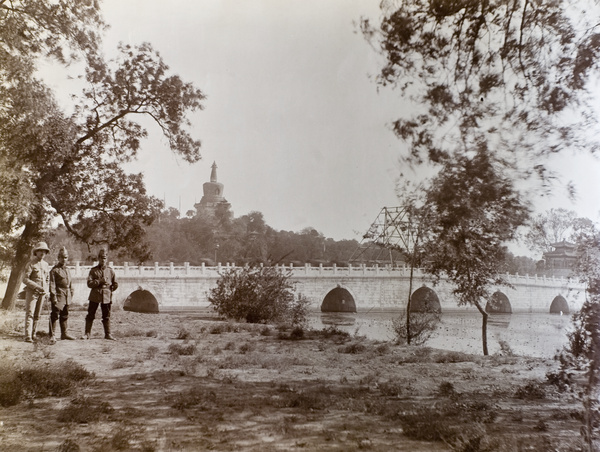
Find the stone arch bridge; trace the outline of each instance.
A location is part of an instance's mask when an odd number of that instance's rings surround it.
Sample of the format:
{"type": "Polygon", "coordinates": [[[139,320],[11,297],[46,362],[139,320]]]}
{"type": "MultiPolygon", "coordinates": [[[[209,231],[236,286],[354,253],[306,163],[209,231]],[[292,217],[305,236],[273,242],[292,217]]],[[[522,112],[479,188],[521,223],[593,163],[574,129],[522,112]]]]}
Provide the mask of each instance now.
{"type": "MultiPolygon", "coordinates": [[[[280,266],[281,270],[289,271],[297,292],[310,300],[312,309],[343,311],[390,310],[404,308],[407,302],[409,286],[409,269],[401,267],[356,266],[342,267],[306,266],[280,266]]],[[[231,265],[214,267],[200,266],[191,266],[186,263],[182,266],[169,265],[139,266],[113,266],[120,286],[115,295],[115,302],[122,304],[131,293],[139,289],[148,290],[155,296],[161,309],[180,308],[197,308],[209,306],[208,296],[210,289],[215,286],[221,272],[230,269],[231,265]]],[[[579,310],[585,298],[585,286],[576,280],[568,278],[552,278],[532,276],[509,275],[508,279],[513,287],[499,286],[494,297],[498,299],[501,312],[555,312],[569,313],[579,310]]],[[[419,270],[415,270],[413,278],[413,292],[424,286],[433,290],[439,299],[441,310],[468,309],[458,307],[450,284],[443,280],[434,286],[433,280],[419,270]]],[[[89,291],[85,283],[90,267],[76,264],[71,269],[75,291],[74,302],[82,304],[86,302],[89,291]]]]}

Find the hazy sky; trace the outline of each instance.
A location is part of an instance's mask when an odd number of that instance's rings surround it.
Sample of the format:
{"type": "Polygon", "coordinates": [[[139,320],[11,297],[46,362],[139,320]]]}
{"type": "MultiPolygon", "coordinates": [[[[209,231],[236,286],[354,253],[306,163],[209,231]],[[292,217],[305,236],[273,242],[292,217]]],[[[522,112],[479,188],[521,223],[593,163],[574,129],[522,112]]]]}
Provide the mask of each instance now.
{"type": "MultiPolygon", "coordinates": [[[[224,194],[237,217],[255,210],[263,213],[267,223],[276,229],[299,231],[308,225],[335,239],[360,238],[384,206],[396,206],[395,181],[401,170],[398,160],[403,144],[395,138],[387,126],[403,108],[397,93],[387,90],[379,92],[372,78],[380,65],[380,58],[357,31],[356,22],[363,16],[379,18],[378,0],[175,0],[168,2],[153,0],[103,0],[104,16],[111,27],[104,38],[107,54],[119,41],[135,45],[147,41],[159,51],[173,72],[192,82],[206,94],[205,109],[192,115],[193,135],[202,141],[202,160],[192,166],[172,154],[156,129],[150,129],[150,138],[144,142],[139,161],[131,169],[144,172],[148,191],[184,213],[202,198],[202,184],[208,181],[213,160],[218,164],[218,180],[225,185],[224,194]]],[[[541,198],[535,205],[542,210],[555,205],[577,210],[580,214],[598,220],[600,163],[592,159],[563,156],[555,166],[566,171],[565,180],[574,179],[583,195],[578,205],[567,204],[561,195],[550,202],[541,198]]]]}

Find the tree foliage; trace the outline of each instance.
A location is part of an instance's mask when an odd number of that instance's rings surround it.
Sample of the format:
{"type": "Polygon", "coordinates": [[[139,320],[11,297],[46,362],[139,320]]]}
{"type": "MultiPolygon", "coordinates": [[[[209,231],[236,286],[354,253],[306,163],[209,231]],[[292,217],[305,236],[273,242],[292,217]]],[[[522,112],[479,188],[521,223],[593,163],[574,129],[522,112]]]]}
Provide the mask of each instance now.
{"type": "Polygon", "coordinates": [[[302,297],[295,298],[293,284],[289,281],[290,275],[275,267],[261,266],[248,266],[241,268],[232,268],[224,272],[219,279],[215,288],[210,291],[209,300],[216,312],[223,316],[238,320],[243,320],[252,323],[288,322],[295,325],[304,323],[307,311],[307,301],[302,297]]]}
{"type": "Polygon", "coordinates": [[[525,240],[530,249],[542,252],[552,251],[552,244],[564,241],[568,241],[574,243],[580,240],[582,234],[586,234],[593,231],[593,223],[589,219],[581,217],[577,217],[577,212],[561,208],[554,208],[539,214],[532,218],[528,225],[529,229],[525,236],[525,240]]]}
{"type": "Polygon", "coordinates": [[[510,180],[506,178],[485,149],[481,149],[473,158],[458,157],[456,162],[447,162],[428,190],[428,199],[430,238],[428,242],[426,270],[437,277],[446,275],[454,286],[453,292],[460,305],[474,305],[482,315],[482,332],[483,352],[487,355],[487,315],[481,302],[491,298],[491,287],[501,284],[508,284],[503,275],[506,251],[505,243],[514,238],[517,229],[527,218],[528,210],[522,203],[510,180]]]}
{"type": "Polygon", "coordinates": [[[597,116],[594,112],[591,90],[600,60],[599,10],[597,2],[539,0],[404,0],[400,2],[389,0],[382,3],[383,16],[379,24],[373,25],[367,18],[362,21],[362,32],[386,58],[378,77],[378,84],[395,87],[415,108],[405,109],[405,115],[392,124],[397,136],[407,142],[409,151],[405,159],[412,163],[432,162],[442,163],[469,152],[483,143],[500,156],[498,161],[523,176],[538,175],[546,182],[552,177],[540,157],[575,148],[593,152],[598,150],[597,116]]]}
{"type": "Polygon", "coordinates": [[[314,265],[347,265],[349,259],[359,246],[356,240],[337,240],[326,238],[312,227],[297,232],[287,231],[277,231],[267,224],[261,212],[252,212],[235,218],[230,211],[221,215],[209,215],[202,213],[180,218],[175,208],[161,212],[160,219],[147,228],[149,246],[154,260],[162,262],[188,262],[194,265],[206,264],[211,265],[228,262],[240,265],[262,263],[266,265],[285,264],[303,265],[307,263],[314,265]]]}
{"type": "Polygon", "coordinates": [[[149,257],[147,246],[142,241],[144,230],[159,214],[161,202],[147,195],[141,174],[127,174],[121,165],[134,159],[147,132],[138,120],[143,116],[151,118],[167,138],[172,151],[181,155],[186,161],[193,162],[200,158],[200,142],[190,137],[188,113],[201,108],[204,94],[192,85],[169,73],[168,68],[158,53],[147,43],[134,47],[120,45],[118,58],[107,62],[98,54],[96,37],[103,25],[96,2],[59,2],[44,9],[45,2],[23,0],[19,2],[0,2],[0,8],[5,7],[1,20],[10,27],[0,29],[3,54],[11,63],[10,71],[0,71],[0,87],[5,95],[0,106],[0,165],[4,168],[0,180],[2,214],[0,228],[5,237],[22,230],[17,240],[4,242],[7,250],[12,247],[15,257],[3,307],[12,307],[32,243],[40,238],[49,220],[59,214],[70,233],[90,246],[104,244],[115,250],[125,250],[141,261],[149,257]],[[34,75],[36,55],[49,54],[65,62],[65,49],[80,50],[85,56],[87,86],[79,97],[73,98],[74,113],[68,116],[57,105],[48,89],[34,75]],[[36,51],[27,54],[30,47],[36,51]]]}
{"type": "Polygon", "coordinates": [[[557,356],[560,362],[560,367],[558,373],[551,373],[547,375],[549,380],[563,390],[569,388],[575,391],[581,399],[584,410],[583,422],[581,433],[589,451],[597,450],[594,445],[600,440],[599,430],[600,422],[600,301],[600,233],[596,225],[585,222],[586,227],[579,229],[574,239],[578,247],[579,257],[576,268],[576,272],[580,278],[587,286],[586,299],[580,311],[572,315],[572,327],[567,334],[568,343],[557,356]],[[584,379],[574,378],[576,374],[584,374],[584,379]]]}

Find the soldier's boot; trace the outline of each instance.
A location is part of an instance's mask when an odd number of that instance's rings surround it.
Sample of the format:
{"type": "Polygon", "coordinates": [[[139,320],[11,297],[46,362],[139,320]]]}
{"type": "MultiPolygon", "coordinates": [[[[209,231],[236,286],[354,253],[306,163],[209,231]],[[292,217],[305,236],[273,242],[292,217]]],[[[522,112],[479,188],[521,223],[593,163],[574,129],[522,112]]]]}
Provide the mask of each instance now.
{"type": "Polygon", "coordinates": [[[102,321],[103,323],[105,335],[105,339],[109,340],[116,341],[116,337],[115,339],[111,334],[110,327],[110,319],[107,319],[102,321]]]}
{"type": "Polygon", "coordinates": [[[56,328],[56,321],[49,320],[49,335],[50,341],[52,344],[56,343],[56,338],[55,334],[56,328]]]}
{"type": "Polygon", "coordinates": [[[31,318],[27,317],[25,323],[25,342],[33,342],[32,335],[32,322],[31,318]]]}
{"type": "Polygon", "coordinates": [[[85,328],[85,332],[81,339],[85,339],[86,340],[91,338],[91,330],[93,322],[93,320],[86,319],[85,328]]]}
{"type": "Polygon", "coordinates": [[[31,337],[34,342],[36,339],[36,334],[37,330],[38,320],[33,320],[32,327],[31,337]]]}
{"type": "Polygon", "coordinates": [[[68,334],[68,325],[67,320],[59,320],[61,332],[61,340],[75,340],[75,337],[72,336],[68,334]]]}

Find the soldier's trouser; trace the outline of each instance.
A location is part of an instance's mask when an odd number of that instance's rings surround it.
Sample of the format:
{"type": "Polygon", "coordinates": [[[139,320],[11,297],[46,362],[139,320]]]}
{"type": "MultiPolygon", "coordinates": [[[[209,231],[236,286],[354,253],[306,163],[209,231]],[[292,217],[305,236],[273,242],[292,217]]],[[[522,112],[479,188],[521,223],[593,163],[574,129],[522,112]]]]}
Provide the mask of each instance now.
{"type": "Polygon", "coordinates": [[[100,303],[89,301],[88,308],[88,312],[86,317],[86,321],[91,323],[95,319],[95,315],[99,305],[101,306],[102,318],[103,321],[110,319],[111,307],[111,303],[100,303]]]}
{"type": "Polygon", "coordinates": [[[50,336],[54,336],[56,332],[56,321],[60,319],[61,331],[61,336],[63,336],[65,331],[63,325],[66,325],[66,321],[68,320],[69,311],[68,310],[68,305],[65,305],[61,310],[53,303],[51,307],[51,312],[50,316],[49,329],[50,336]]]}
{"type": "Polygon", "coordinates": [[[100,303],[89,301],[88,308],[88,312],[86,318],[85,337],[89,338],[90,337],[92,325],[95,318],[95,315],[99,305],[101,306],[102,316],[102,320],[106,333],[106,325],[110,325],[110,319],[111,303],[100,303]]]}
{"type": "Polygon", "coordinates": [[[62,310],[58,308],[55,304],[52,304],[51,310],[50,319],[51,322],[55,322],[60,319],[61,322],[66,321],[68,318],[69,313],[68,306],[69,305],[65,305],[62,310]]]}
{"type": "Polygon", "coordinates": [[[35,326],[39,320],[44,299],[45,295],[40,296],[26,297],[25,308],[25,338],[32,338],[35,334],[35,326]]]}

